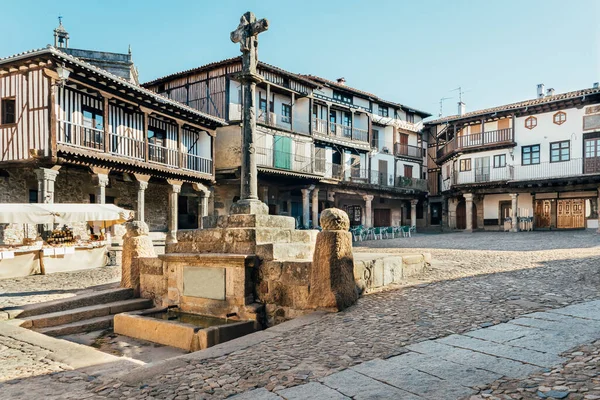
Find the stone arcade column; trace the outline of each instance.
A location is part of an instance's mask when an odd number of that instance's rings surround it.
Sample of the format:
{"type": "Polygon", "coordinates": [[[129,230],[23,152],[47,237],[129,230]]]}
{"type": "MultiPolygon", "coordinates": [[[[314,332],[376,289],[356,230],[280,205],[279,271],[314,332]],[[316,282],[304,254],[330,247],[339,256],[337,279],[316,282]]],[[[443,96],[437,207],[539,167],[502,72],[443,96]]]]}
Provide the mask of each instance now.
{"type": "Polygon", "coordinates": [[[319,226],[318,213],[319,204],[318,203],[318,198],[319,190],[320,189],[316,188],[312,190],[312,218],[313,224],[312,228],[315,229],[319,226]]]}
{"type": "Polygon", "coordinates": [[[59,171],[54,169],[41,168],[34,170],[38,181],[38,203],[54,203],[54,184],[59,171]]]}
{"type": "Polygon", "coordinates": [[[134,174],[138,184],[137,189],[137,199],[136,220],[144,222],[145,220],[145,191],[148,187],[148,183],[151,175],[134,174]]]}
{"type": "Polygon", "coordinates": [[[309,197],[309,196],[311,189],[306,188],[302,189],[301,188],[302,196],[303,216],[302,220],[302,224],[305,229],[308,229],[309,225],[310,212],[309,197]]]}
{"type": "Polygon", "coordinates": [[[365,227],[369,228],[373,226],[372,221],[372,201],[374,197],[373,195],[365,195],[364,194],[363,199],[365,202],[365,227]]]}
{"type": "Polygon", "coordinates": [[[168,231],[166,239],[166,243],[177,243],[178,215],[178,198],[181,188],[182,182],[178,181],[168,180],[169,185],[168,212],[168,219],[167,223],[168,227],[168,231]]]}
{"type": "Polygon", "coordinates": [[[416,229],[416,207],[418,203],[418,199],[414,199],[410,201],[411,205],[411,227],[415,227],[416,229]]]}
{"type": "Polygon", "coordinates": [[[198,197],[198,229],[204,229],[203,217],[208,216],[208,200],[210,196],[210,190],[205,186],[199,183],[193,183],[193,189],[199,192],[198,197]]]}
{"type": "Polygon", "coordinates": [[[98,204],[105,204],[106,200],[106,187],[109,183],[109,179],[108,174],[97,173],[93,175],[94,184],[96,185],[96,191],[95,196],[96,194],[95,202],[98,204]]]}
{"type": "Polygon", "coordinates": [[[510,193],[511,200],[511,204],[512,212],[511,216],[512,224],[511,232],[518,232],[518,220],[517,222],[518,214],[518,194],[514,193],[512,193],[511,195],[510,193]]]}
{"type": "Polygon", "coordinates": [[[472,224],[473,218],[472,212],[473,206],[473,194],[471,193],[467,193],[463,195],[465,199],[466,217],[466,227],[465,232],[469,233],[473,232],[473,222],[472,224]]]}
{"type": "Polygon", "coordinates": [[[138,181],[137,200],[137,208],[136,212],[137,214],[136,220],[143,222],[145,221],[145,191],[148,186],[148,182],[142,181],[138,181]]]}

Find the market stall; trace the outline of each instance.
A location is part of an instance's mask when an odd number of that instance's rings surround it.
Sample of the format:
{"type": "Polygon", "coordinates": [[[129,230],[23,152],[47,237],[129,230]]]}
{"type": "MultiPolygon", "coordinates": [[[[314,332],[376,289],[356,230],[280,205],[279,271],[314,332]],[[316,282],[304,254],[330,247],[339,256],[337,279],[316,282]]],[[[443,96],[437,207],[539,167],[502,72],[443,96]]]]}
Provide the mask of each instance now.
{"type": "Polygon", "coordinates": [[[23,224],[23,234],[21,240],[13,238],[9,240],[5,238],[0,245],[0,279],[5,278],[93,268],[105,266],[107,261],[107,247],[110,241],[110,227],[115,224],[124,223],[130,216],[131,212],[110,204],[0,204],[0,224],[23,224]],[[28,225],[46,226],[43,234],[30,237],[28,225]]]}

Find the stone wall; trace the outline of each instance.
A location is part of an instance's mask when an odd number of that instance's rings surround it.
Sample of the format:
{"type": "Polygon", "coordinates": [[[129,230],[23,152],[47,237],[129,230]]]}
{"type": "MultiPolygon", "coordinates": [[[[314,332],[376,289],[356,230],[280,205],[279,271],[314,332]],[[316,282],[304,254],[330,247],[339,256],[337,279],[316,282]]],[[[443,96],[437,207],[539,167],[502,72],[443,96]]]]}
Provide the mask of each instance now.
{"type": "MultiPolygon", "coordinates": [[[[94,200],[96,189],[92,179],[92,174],[88,169],[65,165],[60,170],[55,182],[54,203],[89,203],[94,200]]],[[[37,191],[37,180],[33,168],[12,168],[0,170],[0,203],[30,203],[30,191],[37,191]]],[[[145,219],[151,231],[166,231],[168,214],[168,196],[169,186],[164,182],[151,180],[145,194],[145,219]]],[[[116,205],[134,211],[137,207],[137,185],[134,178],[120,174],[109,174],[110,182],[106,189],[107,203],[113,200],[116,205]]],[[[26,233],[22,224],[0,224],[0,243],[21,243],[26,233]]],[[[73,224],[74,234],[84,236],[89,233],[86,223],[73,224]]],[[[116,225],[113,229],[114,238],[118,240],[125,230],[116,225]]],[[[29,237],[35,237],[37,233],[37,226],[31,225],[28,232],[29,237]]]]}

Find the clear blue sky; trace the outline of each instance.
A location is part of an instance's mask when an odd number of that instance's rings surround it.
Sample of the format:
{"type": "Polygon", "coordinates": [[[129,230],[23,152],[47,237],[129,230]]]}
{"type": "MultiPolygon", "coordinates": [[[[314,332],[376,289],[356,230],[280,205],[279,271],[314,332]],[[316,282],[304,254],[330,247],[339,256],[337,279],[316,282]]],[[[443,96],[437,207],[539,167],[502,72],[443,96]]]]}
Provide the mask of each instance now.
{"type": "Polygon", "coordinates": [[[239,46],[230,42],[229,33],[236,28],[241,14],[249,10],[270,20],[270,30],[260,36],[259,56],[261,60],[293,72],[316,74],[329,79],[345,76],[348,85],[373,93],[381,97],[438,114],[440,97],[454,97],[445,102],[444,114],[455,114],[458,95],[452,89],[462,85],[468,111],[535,97],[536,84],[542,83],[561,92],[591,87],[593,82],[600,81],[600,0],[499,0],[405,1],[395,0],[361,1],[345,0],[259,1],[93,0],[23,1],[2,3],[3,22],[0,26],[0,57],[50,44],[59,12],[71,37],[71,47],[119,52],[126,52],[130,43],[142,82],[239,54],[239,46]]]}

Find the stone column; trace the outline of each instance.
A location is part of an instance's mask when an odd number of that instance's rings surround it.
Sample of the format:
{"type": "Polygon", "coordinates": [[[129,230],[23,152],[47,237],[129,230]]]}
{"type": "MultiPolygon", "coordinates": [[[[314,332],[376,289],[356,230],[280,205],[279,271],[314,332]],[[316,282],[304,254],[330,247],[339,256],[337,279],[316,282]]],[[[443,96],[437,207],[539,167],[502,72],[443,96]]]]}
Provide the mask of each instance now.
{"type": "Polygon", "coordinates": [[[303,216],[302,222],[304,229],[308,229],[309,226],[310,210],[309,200],[309,196],[311,189],[303,188],[305,189],[301,189],[302,194],[303,216]]]}
{"type": "Polygon", "coordinates": [[[208,216],[208,200],[210,196],[210,191],[208,187],[199,183],[195,183],[191,185],[195,191],[198,191],[198,212],[197,216],[198,220],[198,229],[204,229],[204,224],[203,217],[208,216]]]}
{"type": "Polygon", "coordinates": [[[415,227],[416,229],[416,207],[418,203],[418,199],[414,199],[410,201],[411,205],[411,227],[415,227]]]}
{"type": "Polygon", "coordinates": [[[54,203],[54,184],[59,172],[58,170],[43,168],[35,169],[35,173],[38,181],[38,203],[54,203]]]}
{"type": "Polygon", "coordinates": [[[365,226],[368,228],[372,227],[372,201],[374,197],[373,195],[365,195],[364,194],[363,199],[365,202],[365,226]]]}
{"type": "Polygon", "coordinates": [[[466,193],[465,195],[464,193],[466,212],[466,227],[465,232],[469,233],[473,232],[472,214],[473,202],[473,194],[471,193],[466,193]]]}
{"type": "Polygon", "coordinates": [[[514,193],[510,194],[511,199],[511,203],[512,213],[511,212],[512,227],[511,232],[518,232],[518,220],[517,222],[518,214],[518,194],[514,193]]]}
{"type": "Polygon", "coordinates": [[[174,181],[168,180],[169,186],[168,211],[168,231],[166,239],[166,243],[177,243],[178,215],[178,197],[181,190],[182,181],[174,181]]]}
{"type": "Polygon", "coordinates": [[[312,228],[315,229],[319,226],[318,215],[318,198],[319,190],[320,189],[316,188],[312,190],[312,218],[313,224],[312,228]]]}
{"type": "Polygon", "coordinates": [[[137,200],[137,215],[136,220],[143,222],[145,221],[145,191],[148,186],[148,182],[142,181],[138,181],[137,200]]]}
{"type": "Polygon", "coordinates": [[[98,204],[105,204],[106,196],[106,187],[109,183],[109,179],[108,174],[97,173],[93,175],[93,180],[96,187],[96,191],[95,196],[96,194],[95,202],[98,204]]]}

